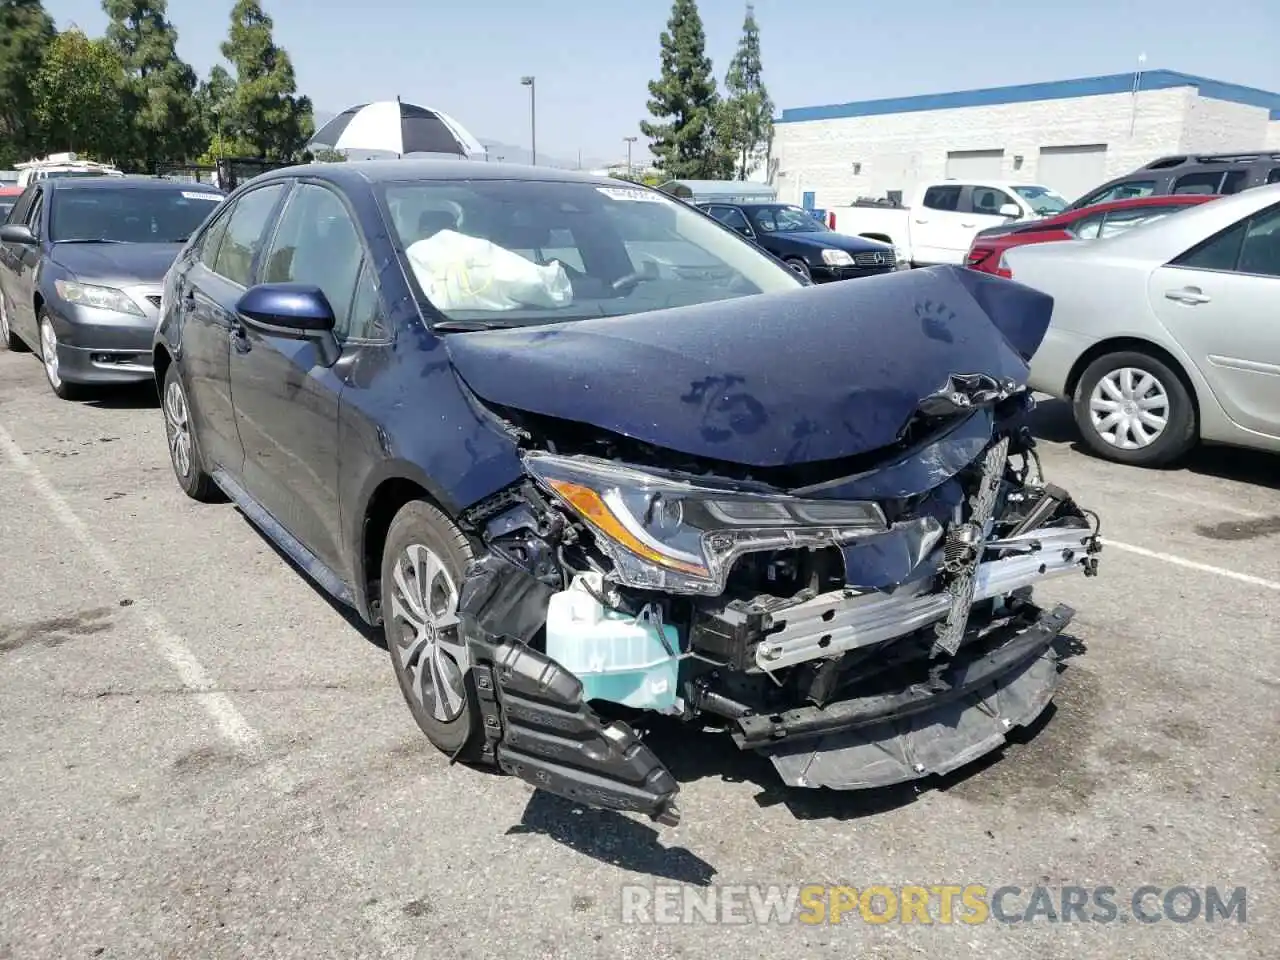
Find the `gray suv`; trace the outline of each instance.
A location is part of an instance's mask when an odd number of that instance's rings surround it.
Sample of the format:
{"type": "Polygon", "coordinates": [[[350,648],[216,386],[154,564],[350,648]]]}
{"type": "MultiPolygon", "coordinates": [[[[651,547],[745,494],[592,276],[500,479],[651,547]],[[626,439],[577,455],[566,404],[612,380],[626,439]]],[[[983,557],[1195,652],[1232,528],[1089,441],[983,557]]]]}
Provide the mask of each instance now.
{"type": "Polygon", "coordinates": [[[1184,194],[1231,194],[1262,185],[1280,182],[1280,152],[1229,153],[1166,156],[1155,160],[1136,171],[1111,181],[1073,202],[1068,209],[1074,210],[1100,203],[1139,197],[1184,194]]]}

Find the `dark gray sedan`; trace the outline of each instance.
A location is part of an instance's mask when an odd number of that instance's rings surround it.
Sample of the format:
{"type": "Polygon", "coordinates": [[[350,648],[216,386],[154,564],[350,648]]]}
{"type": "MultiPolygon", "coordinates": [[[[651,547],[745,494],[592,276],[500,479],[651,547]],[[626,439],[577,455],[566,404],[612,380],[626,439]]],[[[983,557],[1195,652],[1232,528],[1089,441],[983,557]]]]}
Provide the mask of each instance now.
{"type": "Polygon", "coordinates": [[[224,194],[207,186],[144,178],[105,178],[49,179],[32,184],[20,197],[0,230],[0,343],[12,350],[33,349],[39,353],[51,388],[61,399],[72,399],[87,386],[152,380],[151,342],[159,317],[162,278],[187,238],[216,209],[224,194]]]}

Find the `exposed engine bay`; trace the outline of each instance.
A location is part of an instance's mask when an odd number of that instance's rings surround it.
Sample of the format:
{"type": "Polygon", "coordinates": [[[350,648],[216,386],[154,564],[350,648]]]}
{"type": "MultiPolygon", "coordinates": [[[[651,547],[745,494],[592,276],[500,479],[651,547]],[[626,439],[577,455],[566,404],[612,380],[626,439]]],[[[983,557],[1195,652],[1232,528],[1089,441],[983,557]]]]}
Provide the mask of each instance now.
{"type": "Polygon", "coordinates": [[[1011,729],[1031,723],[1046,707],[1059,681],[1055,641],[1074,613],[1064,605],[1045,612],[1032,601],[1032,587],[1053,576],[1097,573],[1098,518],[1044,478],[1025,417],[1034,401],[1018,384],[985,377],[953,377],[925,402],[895,445],[843,460],[754,468],[671,452],[590,426],[489,405],[490,411],[521,444],[527,479],[463,515],[490,551],[469,570],[460,605],[485,737],[483,758],[549,791],[593,805],[640,812],[664,823],[678,822],[675,779],[623,718],[642,710],[723,729],[738,747],[766,754],[788,785],[852,789],[882,786],[950,771],[997,747],[1011,729]]]}

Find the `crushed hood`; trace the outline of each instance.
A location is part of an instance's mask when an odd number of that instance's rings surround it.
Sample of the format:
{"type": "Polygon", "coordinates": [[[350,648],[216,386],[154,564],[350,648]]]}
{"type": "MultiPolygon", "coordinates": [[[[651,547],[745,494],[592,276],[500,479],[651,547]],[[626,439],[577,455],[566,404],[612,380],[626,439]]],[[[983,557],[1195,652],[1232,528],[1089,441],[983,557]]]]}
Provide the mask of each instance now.
{"type": "MultiPolygon", "coordinates": [[[[1052,298],[1019,284],[959,267],[938,267],[633,315],[513,329],[449,334],[445,345],[458,374],[478,397],[493,404],[586,424],[679,452],[754,467],[772,467],[830,460],[866,453],[895,443],[921,406],[938,411],[940,390],[952,396],[974,382],[1025,385],[1029,362],[1051,321],[1052,298]]],[[[977,404],[990,392],[973,389],[977,404]]]]}

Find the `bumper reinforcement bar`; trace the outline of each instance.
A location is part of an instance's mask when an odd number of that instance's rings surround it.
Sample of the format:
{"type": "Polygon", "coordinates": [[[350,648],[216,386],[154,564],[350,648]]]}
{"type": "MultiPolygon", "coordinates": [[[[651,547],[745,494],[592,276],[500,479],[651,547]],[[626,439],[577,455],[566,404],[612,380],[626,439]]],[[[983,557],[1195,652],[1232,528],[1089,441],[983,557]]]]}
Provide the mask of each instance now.
{"type": "Polygon", "coordinates": [[[1001,678],[1018,667],[1044,655],[1074,616],[1074,610],[1066,605],[1059,605],[1049,612],[1044,613],[1001,646],[984,655],[965,660],[962,655],[940,676],[941,684],[916,685],[895,693],[836,702],[822,707],[808,706],[770,715],[752,715],[737,719],[733,738],[739,747],[750,749],[792,740],[848,730],[888,720],[899,720],[916,713],[941,707],[1001,678]]]}

